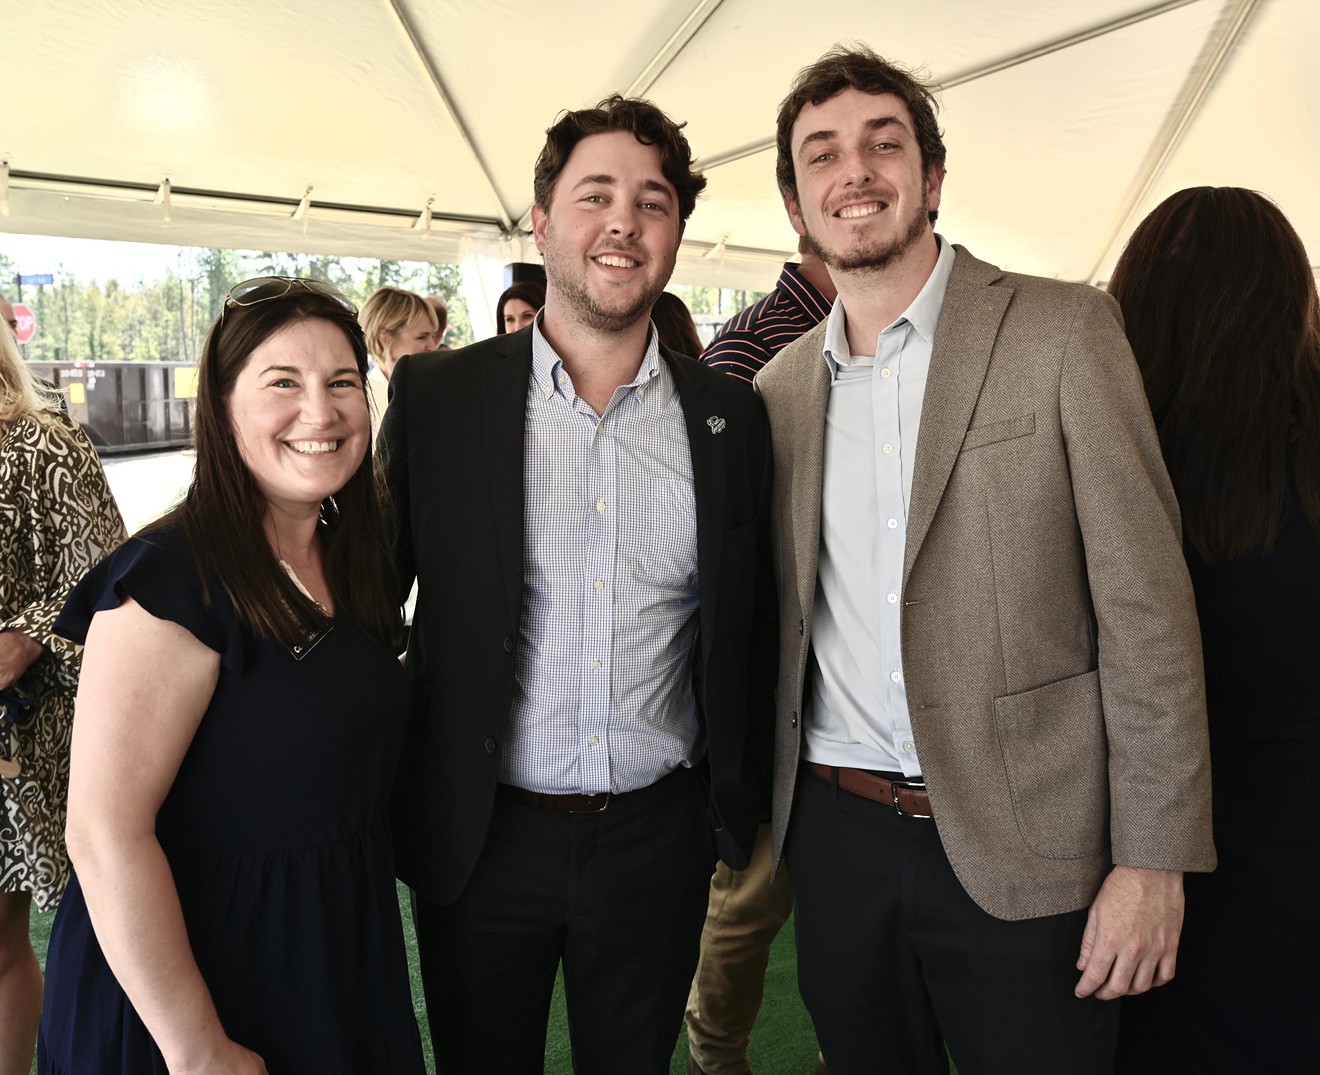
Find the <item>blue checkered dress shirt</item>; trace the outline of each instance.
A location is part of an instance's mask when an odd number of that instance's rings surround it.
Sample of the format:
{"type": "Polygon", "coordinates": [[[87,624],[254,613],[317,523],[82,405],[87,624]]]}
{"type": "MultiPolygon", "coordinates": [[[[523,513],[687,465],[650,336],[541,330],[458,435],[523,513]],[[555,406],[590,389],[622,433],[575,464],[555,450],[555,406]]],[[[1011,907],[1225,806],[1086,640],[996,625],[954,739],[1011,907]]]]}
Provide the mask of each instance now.
{"type": "Polygon", "coordinates": [[[705,749],[692,692],[692,661],[698,621],[697,550],[692,464],[683,411],[673,378],[659,355],[654,328],[636,378],[618,389],[601,416],[577,396],[570,377],[537,323],[533,329],[533,367],[528,389],[525,450],[526,522],[523,611],[514,705],[501,757],[501,781],[534,791],[550,793],[622,793],[650,785],[680,765],[691,765],[705,749]]]}

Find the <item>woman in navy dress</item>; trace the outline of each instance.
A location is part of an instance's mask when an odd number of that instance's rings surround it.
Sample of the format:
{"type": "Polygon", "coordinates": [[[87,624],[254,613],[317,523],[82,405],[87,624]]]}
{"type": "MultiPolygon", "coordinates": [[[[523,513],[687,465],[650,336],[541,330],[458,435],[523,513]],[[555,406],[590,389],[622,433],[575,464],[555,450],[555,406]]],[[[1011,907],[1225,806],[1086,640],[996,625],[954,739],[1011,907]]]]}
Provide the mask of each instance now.
{"type": "Polygon", "coordinates": [[[396,657],[401,627],[370,448],[365,345],[350,302],[314,281],[266,278],[236,286],[208,338],[199,372],[195,481],[184,503],[102,562],[75,590],[56,628],[86,646],[73,735],[67,840],[75,874],[52,931],[38,1070],[55,1075],[203,1072],[250,1075],[420,1075],[424,1071],[410,996],[385,810],[407,722],[408,687],[396,657]]]}
{"type": "Polygon", "coordinates": [[[1117,266],[1109,289],[1120,303],[1182,510],[1185,542],[1203,638],[1213,777],[1214,836],[1220,864],[1214,873],[1186,877],[1185,920],[1174,981],[1162,988],[1123,1001],[1118,1073],[1288,1073],[1320,1070],[1320,1023],[1316,1017],[1316,969],[1320,962],[1320,806],[1320,348],[1320,301],[1304,244],[1278,208],[1260,194],[1240,189],[1203,187],[1181,191],[1165,201],[1137,228],[1117,266]]]}

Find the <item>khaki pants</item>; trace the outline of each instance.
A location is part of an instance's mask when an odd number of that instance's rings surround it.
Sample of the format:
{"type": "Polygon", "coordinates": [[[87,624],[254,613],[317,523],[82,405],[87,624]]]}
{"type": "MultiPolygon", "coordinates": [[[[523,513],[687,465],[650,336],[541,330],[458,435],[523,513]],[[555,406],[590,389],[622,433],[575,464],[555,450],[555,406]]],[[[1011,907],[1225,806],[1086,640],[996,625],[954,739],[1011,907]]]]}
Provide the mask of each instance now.
{"type": "Polygon", "coordinates": [[[691,1058],[706,1075],[747,1075],[749,1069],[747,1057],[748,1040],[760,1007],[771,944],[792,911],[794,895],[783,863],[776,881],[771,885],[771,841],[769,824],[761,825],[747,870],[735,871],[719,861],[711,881],[709,905],[701,940],[700,954],[685,1013],[691,1058]]]}

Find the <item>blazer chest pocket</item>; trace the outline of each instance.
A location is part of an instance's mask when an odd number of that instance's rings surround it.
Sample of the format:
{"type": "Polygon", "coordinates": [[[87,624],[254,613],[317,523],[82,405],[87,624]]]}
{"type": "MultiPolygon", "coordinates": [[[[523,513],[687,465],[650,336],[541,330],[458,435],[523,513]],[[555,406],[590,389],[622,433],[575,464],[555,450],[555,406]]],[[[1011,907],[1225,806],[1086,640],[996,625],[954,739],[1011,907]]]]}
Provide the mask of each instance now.
{"type": "Polygon", "coordinates": [[[1038,856],[1056,859],[1073,859],[1100,854],[1108,844],[1108,752],[1098,671],[1090,671],[1026,691],[993,699],[995,723],[1019,829],[1025,844],[1038,856]]]}
{"type": "Polygon", "coordinates": [[[967,430],[960,450],[965,451],[1004,441],[1034,434],[1036,427],[1035,414],[1031,413],[1011,419],[973,427],[967,430]]]}

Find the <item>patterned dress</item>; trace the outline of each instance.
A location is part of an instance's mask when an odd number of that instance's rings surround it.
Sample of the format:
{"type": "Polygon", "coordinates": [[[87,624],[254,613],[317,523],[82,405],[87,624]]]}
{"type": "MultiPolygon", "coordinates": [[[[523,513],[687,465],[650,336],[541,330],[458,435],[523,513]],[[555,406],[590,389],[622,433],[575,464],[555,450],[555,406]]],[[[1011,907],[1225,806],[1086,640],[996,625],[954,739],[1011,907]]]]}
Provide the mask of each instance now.
{"type": "Polygon", "coordinates": [[[81,648],[52,634],[52,625],[74,583],[125,538],[124,526],[95,451],[82,430],[65,415],[42,411],[22,418],[0,429],[0,630],[18,629],[46,647],[28,671],[45,686],[35,721],[16,734],[15,756],[21,767],[18,776],[0,780],[0,892],[30,892],[38,911],[54,908],[68,880],[69,866],[64,841],[71,727],[81,648]]]}

